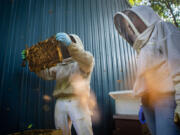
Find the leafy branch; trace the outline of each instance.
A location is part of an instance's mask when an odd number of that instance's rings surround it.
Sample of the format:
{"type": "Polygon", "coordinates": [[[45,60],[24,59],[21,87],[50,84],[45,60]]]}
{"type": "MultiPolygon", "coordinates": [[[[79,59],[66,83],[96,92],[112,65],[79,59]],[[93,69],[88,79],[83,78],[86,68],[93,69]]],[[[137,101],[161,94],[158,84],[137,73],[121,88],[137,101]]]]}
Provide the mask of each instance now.
{"type": "Polygon", "coordinates": [[[172,22],[176,27],[180,27],[180,1],[178,0],[129,0],[130,5],[132,6],[137,5],[135,6],[142,5],[147,5],[152,7],[155,12],[157,12],[162,19],[172,22]]]}

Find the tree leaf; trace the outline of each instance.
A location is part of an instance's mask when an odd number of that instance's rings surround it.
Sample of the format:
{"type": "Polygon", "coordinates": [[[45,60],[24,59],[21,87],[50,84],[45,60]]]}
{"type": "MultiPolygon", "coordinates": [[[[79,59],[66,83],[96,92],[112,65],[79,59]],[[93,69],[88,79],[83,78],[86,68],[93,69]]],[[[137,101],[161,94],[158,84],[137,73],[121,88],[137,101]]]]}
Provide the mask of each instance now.
{"type": "Polygon", "coordinates": [[[32,124],[29,124],[27,128],[29,129],[32,128],[32,124]]]}
{"type": "Polygon", "coordinates": [[[134,0],[129,0],[130,5],[133,6],[134,6],[135,3],[134,0]]]}

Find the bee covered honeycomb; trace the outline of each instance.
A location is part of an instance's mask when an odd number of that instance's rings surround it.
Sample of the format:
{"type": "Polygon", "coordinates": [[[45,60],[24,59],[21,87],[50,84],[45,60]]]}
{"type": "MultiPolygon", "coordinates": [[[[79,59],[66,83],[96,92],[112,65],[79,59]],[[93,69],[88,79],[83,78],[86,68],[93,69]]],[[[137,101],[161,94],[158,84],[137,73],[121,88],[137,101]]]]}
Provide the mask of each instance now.
{"type": "Polygon", "coordinates": [[[68,52],[67,47],[63,44],[61,42],[57,41],[55,36],[52,36],[46,40],[39,42],[31,47],[26,49],[26,59],[28,62],[29,70],[32,72],[38,72],[44,69],[49,68],[55,66],[56,66],[57,63],[61,63],[63,60],[64,59],[69,58],[70,56],[68,52]]]}

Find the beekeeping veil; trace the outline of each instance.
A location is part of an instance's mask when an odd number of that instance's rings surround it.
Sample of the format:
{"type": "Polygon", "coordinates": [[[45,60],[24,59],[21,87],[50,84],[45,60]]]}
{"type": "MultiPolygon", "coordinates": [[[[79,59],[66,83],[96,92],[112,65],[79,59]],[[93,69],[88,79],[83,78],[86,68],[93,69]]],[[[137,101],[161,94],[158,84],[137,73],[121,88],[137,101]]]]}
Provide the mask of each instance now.
{"type": "Polygon", "coordinates": [[[129,43],[132,47],[135,42],[140,36],[141,35],[149,34],[149,37],[152,30],[152,25],[153,25],[160,20],[159,16],[156,14],[154,12],[150,7],[144,6],[138,6],[121,12],[117,12],[114,17],[114,23],[117,30],[122,37],[125,38],[128,43],[129,43]],[[145,32],[149,27],[151,27],[151,31],[145,32]]]}
{"type": "Polygon", "coordinates": [[[70,37],[73,43],[75,43],[76,46],[81,49],[84,49],[83,43],[82,42],[79,36],[78,36],[74,34],[69,34],[70,37]]]}
{"type": "MultiPolygon", "coordinates": [[[[80,49],[84,50],[84,46],[79,36],[75,34],[68,34],[68,35],[73,43],[75,45],[80,49]]],[[[71,63],[75,61],[71,58],[73,57],[68,58],[64,59],[62,63],[65,64],[71,63]]]]}

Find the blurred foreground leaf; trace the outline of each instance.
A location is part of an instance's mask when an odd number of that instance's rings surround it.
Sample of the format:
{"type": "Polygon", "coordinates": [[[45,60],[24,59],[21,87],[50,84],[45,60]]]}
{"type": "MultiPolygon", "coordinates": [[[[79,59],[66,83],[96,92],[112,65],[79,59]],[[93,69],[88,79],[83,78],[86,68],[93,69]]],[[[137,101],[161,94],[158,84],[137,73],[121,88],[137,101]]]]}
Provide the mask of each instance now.
{"type": "Polygon", "coordinates": [[[32,128],[32,124],[29,124],[28,127],[28,129],[32,128]]]}

